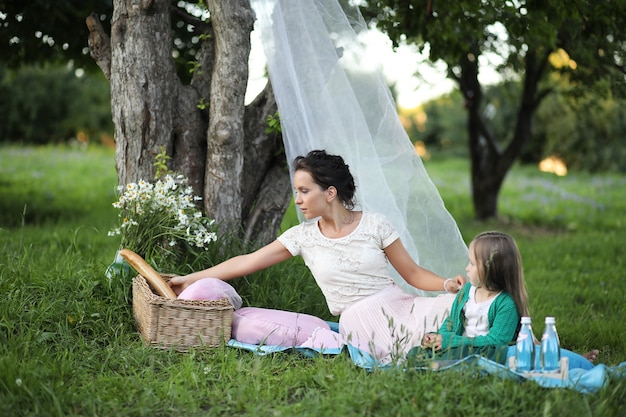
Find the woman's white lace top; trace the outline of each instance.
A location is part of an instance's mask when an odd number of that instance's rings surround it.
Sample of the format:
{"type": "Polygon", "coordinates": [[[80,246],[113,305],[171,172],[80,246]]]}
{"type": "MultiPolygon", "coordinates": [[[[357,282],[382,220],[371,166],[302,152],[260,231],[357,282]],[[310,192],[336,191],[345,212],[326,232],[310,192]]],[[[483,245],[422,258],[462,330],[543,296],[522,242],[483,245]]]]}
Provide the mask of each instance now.
{"type": "Polygon", "coordinates": [[[394,226],[382,214],[363,212],[360,222],[352,233],[344,237],[333,239],[325,237],[321,232],[318,225],[319,220],[304,222],[286,231],[277,238],[293,256],[300,255],[312,273],[325,297],[330,311],[334,315],[339,315],[346,308],[365,297],[369,296],[394,283],[388,271],[388,263],[384,249],[400,237],[394,226]]]}

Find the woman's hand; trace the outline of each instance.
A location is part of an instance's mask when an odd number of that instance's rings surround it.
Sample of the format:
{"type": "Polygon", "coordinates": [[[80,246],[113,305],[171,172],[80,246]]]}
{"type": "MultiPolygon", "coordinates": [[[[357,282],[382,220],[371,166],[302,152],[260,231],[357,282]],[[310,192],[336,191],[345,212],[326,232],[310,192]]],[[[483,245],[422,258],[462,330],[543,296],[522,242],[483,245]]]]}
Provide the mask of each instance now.
{"type": "Polygon", "coordinates": [[[456,277],[448,279],[445,283],[444,288],[447,292],[453,293],[457,293],[460,289],[466,282],[466,281],[465,277],[461,274],[460,274],[456,276],[456,277]]]}
{"type": "Polygon", "coordinates": [[[168,283],[169,285],[177,296],[186,288],[195,281],[186,276],[175,276],[170,279],[168,283]]]}
{"type": "Polygon", "coordinates": [[[440,334],[430,333],[424,336],[422,343],[422,347],[427,348],[434,348],[436,351],[441,350],[442,342],[442,337],[440,334]]]}

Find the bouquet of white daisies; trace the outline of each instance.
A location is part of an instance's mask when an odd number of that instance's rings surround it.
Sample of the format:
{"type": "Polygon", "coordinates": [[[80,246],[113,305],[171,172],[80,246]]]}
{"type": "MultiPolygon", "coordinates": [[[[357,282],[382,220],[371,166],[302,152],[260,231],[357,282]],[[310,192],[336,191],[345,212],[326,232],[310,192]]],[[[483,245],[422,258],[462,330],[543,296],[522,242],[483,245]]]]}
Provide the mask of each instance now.
{"type": "Polygon", "coordinates": [[[184,251],[196,248],[206,250],[212,242],[217,240],[215,221],[206,217],[196,203],[201,198],[194,195],[192,188],[184,176],[168,174],[153,183],[142,181],[118,187],[119,199],[112,204],[118,211],[119,225],[109,232],[109,236],[121,236],[120,248],[130,249],[152,263],[158,265],[164,261],[175,262],[175,258],[184,251]]]}

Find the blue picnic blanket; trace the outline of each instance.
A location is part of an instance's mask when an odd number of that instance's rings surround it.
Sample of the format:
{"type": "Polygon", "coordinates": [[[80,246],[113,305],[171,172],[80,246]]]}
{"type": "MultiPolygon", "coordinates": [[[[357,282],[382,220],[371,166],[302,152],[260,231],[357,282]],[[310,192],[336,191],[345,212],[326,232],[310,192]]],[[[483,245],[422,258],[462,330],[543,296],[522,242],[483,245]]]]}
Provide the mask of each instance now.
{"type": "MultiPolygon", "coordinates": [[[[564,379],[541,376],[528,376],[514,371],[503,365],[478,355],[472,355],[456,361],[441,361],[437,369],[429,368],[414,368],[420,370],[438,372],[466,372],[470,371],[494,375],[512,380],[523,381],[531,380],[543,387],[550,388],[568,388],[584,393],[594,393],[607,384],[610,378],[626,378],[626,361],[614,367],[609,367],[602,364],[598,364],[590,370],[578,369],[569,369],[568,376],[564,379]]],[[[346,349],[355,366],[369,370],[394,368],[398,365],[382,365],[368,353],[348,344],[344,348],[320,349],[314,348],[256,345],[244,343],[232,339],[228,342],[228,346],[253,352],[259,355],[264,355],[282,352],[295,351],[307,357],[314,357],[320,355],[338,355],[346,349]]],[[[336,323],[328,322],[332,329],[337,331],[338,327],[336,323]]]]}

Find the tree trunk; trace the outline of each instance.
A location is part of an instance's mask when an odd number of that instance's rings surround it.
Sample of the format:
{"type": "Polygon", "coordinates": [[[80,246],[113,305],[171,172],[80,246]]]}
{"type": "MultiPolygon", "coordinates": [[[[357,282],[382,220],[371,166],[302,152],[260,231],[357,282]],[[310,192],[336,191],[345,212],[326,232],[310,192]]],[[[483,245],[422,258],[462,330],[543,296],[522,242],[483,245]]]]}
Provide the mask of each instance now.
{"type": "Polygon", "coordinates": [[[473,55],[467,54],[461,65],[461,74],[457,79],[461,91],[465,99],[465,106],[468,112],[468,121],[469,149],[471,161],[471,181],[472,199],[476,218],[482,220],[492,217],[496,217],[498,212],[497,207],[498,196],[504,177],[495,170],[499,151],[490,131],[486,125],[481,113],[483,97],[482,88],[478,80],[478,60],[466,58],[473,55]]]}
{"type": "Polygon", "coordinates": [[[277,107],[271,86],[269,82],[264,91],[250,104],[246,107],[245,116],[245,149],[242,210],[249,215],[244,220],[244,237],[246,242],[256,246],[274,240],[283,217],[292,195],[292,190],[281,134],[270,134],[266,132],[267,119],[268,115],[277,113],[277,107]]]}
{"type": "Polygon", "coordinates": [[[172,159],[170,169],[187,177],[197,194],[203,197],[206,214],[222,225],[242,232],[242,237],[258,245],[273,240],[291,195],[281,137],[265,132],[267,116],[276,112],[276,104],[269,85],[247,109],[244,102],[248,73],[248,59],[250,51],[250,36],[254,20],[248,0],[208,1],[211,19],[209,27],[210,35],[196,55],[198,69],[194,72],[190,85],[184,85],[177,75],[172,53],[171,1],[167,0],[115,0],[110,38],[94,16],[87,17],[91,54],[111,83],[112,113],[115,126],[116,164],[119,184],[153,179],[155,157],[163,148],[172,159]],[[208,108],[202,109],[200,103],[208,104],[208,108]]]}
{"type": "Polygon", "coordinates": [[[225,2],[218,0],[208,0],[208,4],[215,31],[215,44],[216,60],[211,82],[210,113],[207,142],[208,148],[205,175],[205,207],[228,227],[241,223],[242,215],[242,185],[244,158],[244,102],[248,72],[247,62],[250,51],[250,34],[253,24],[253,16],[247,0],[232,0],[225,2]]]}
{"type": "Polygon", "coordinates": [[[115,1],[111,32],[111,72],[110,77],[113,121],[115,125],[116,155],[116,164],[119,181],[123,184],[141,179],[151,181],[154,177],[153,163],[162,146],[171,149],[174,121],[175,95],[178,86],[170,48],[172,41],[170,32],[169,1],[115,1]]]}
{"type": "Polygon", "coordinates": [[[512,138],[504,150],[500,149],[497,141],[482,115],[483,101],[482,89],[478,79],[478,59],[469,60],[467,56],[478,56],[477,50],[475,54],[466,54],[461,63],[461,74],[456,79],[465,98],[465,103],[468,113],[469,150],[471,159],[471,185],[473,206],[476,219],[483,220],[498,217],[498,200],[501,187],[508,172],[523,150],[525,144],[530,140],[532,129],[532,118],[539,104],[549,91],[538,93],[538,85],[546,66],[548,54],[538,60],[533,52],[529,52],[526,61],[526,70],[518,115],[512,138]]]}

